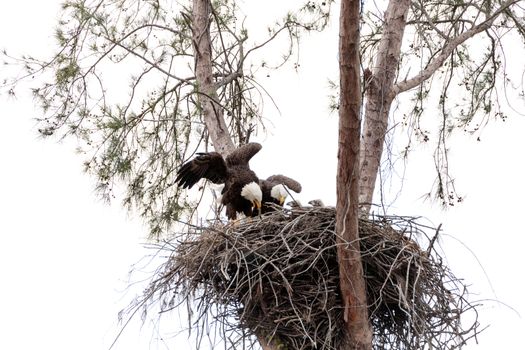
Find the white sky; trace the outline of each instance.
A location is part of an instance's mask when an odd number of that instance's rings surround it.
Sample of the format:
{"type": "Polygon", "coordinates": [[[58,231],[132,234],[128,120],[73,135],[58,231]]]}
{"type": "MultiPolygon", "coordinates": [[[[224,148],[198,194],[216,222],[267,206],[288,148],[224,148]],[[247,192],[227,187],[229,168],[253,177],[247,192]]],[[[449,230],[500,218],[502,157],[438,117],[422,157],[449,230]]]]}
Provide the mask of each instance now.
{"type": "MultiPolygon", "coordinates": [[[[81,172],[81,158],[74,154],[75,143],[67,141],[60,144],[39,140],[33,119],[39,115],[30,98],[21,94],[16,99],[6,100],[5,96],[0,97],[0,157],[1,161],[0,242],[0,349],[107,349],[118,331],[117,312],[128,304],[140,287],[126,291],[129,270],[146,252],[141,245],[147,232],[139,221],[128,216],[117,204],[109,206],[97,200],[93,190],[93,181],[81,172]]],[[[517,311],[493,301],[485,301],[479,316],[482,325],[490,325],[468,349],[516,349],[523,346],[521,334],[525,328],[525,311],[522,250],[525,231],[521,222],[525,197],[523,156],[525,121],[523,116],[512,115],[506,123],[495,122],[485,129],[480,143],[466,137],[454,138],[451,159],[458,189],[465,197],[464,203],[445,212],[420,199],[432,183],[427,157],[430,149],[415,153],[407,170],[403,193],[391,209],[394,214],[425,215],[435,224],[443,223],[444,234],[441,244],[454,273],[464,278],[478,299],[497,299],[517,311]]],[[[336,77],[336,35],[332,27],[332,32],[303,38],[301,72],[285,71],[273,74],[265,85],[279,104],[281,116],[267,102],[266,115],[274,125],[267,136],[261,138],[265,148],[253,159],[252,167],[263,177],[281,172],[302,181],[304,191],[299,197],[305,202],[320,197],[327,203],[335,203],[335,173],[337,138],[337,116],[328,114],[327,79],[336,77]]],[[[58,0],[4,2],[0,7],[0,48],[6,47],[15,52],[43,53],[52,48],[52,35],[58,11],[58,0]]],[[[139,320],[126,331],[114,349],[146,349],[185,348],[184,336],[160,342],[151,321],[141,328],[139,320]]],[[[163,329],[178,333],[177,326],[166,318],[163,329]]]]}

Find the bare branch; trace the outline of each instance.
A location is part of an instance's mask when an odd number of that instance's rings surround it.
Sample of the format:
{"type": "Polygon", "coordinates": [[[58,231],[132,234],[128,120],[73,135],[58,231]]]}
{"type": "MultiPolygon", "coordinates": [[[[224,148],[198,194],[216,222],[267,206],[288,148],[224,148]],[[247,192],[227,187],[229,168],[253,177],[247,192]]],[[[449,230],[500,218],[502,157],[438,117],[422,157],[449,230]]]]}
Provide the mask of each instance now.
{"type": "Polygon", "coordinates": [[[400,93],[411,89],[419,85],[424,81],[431,77],[443,64],[444,62],[452,53],[457,47],[473,36],[490,28],[497,17],[511,6],[520,0],[508,0],[496,11],[483,22],[467,31],[462,33],[445,44],[440,54],[436,57],[418,74],[412,78],[395,84],[391,92],[391,98],[393,98],[400,93]]]}

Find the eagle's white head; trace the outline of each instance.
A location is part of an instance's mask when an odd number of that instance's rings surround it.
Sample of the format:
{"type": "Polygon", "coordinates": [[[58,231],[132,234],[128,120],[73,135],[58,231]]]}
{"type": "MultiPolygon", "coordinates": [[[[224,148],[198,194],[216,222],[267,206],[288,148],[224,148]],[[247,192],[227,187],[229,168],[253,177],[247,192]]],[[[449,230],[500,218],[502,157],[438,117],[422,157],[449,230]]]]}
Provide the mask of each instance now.
{"type": "Polygon", "coordinates": [[[271,197],[277,200],[280,205],[282,206],[285,201],[288,194],[288,193],[284,185],[280,184],[277,185],[272,187],[271,192],[271,197]]]}
{"type": "Polygon", "coordinates": [[[252,205],[259,209],[261,208],[262,196],[262,191],[259,185],[255,182],[250,182],[250,183],[244,186],[241,191],[241,196],[248,200],[252,203],[252,205]]]}

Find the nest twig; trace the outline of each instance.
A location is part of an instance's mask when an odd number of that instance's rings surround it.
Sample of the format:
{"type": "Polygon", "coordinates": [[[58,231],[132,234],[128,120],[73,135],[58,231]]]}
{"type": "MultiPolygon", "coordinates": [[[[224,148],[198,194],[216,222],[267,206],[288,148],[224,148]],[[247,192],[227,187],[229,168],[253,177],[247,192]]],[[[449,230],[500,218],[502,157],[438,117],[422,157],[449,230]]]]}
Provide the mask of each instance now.
{"type": "MultiPolygon", "coordinates": [[[[254,335],[281,345],[286,349],[337,349],[342,339],[344,326],[335,239],[335,212],[333,208],[320,207],[277,211],[238,226],[224,225],[218,222],[207,227],[196,228],[179,242],[170,246],[171,255],[146,293],[150,297],[156,294],[164,311],[183,301],[194,307],[192,324],[196,327],[204,327],[211,316],[229,336],[230,348],[254,335]]],[[[479,332],[475,305],[468,303],[466,286],[451,273],[434,247],[435,236],[425,235],[429,230],[410,218],[384,216],[359,220],[361,254],[366,282],[369,316],[373,331],[374,349],[457,349],[479,332]],[[468,326],[462,321],[462,315],[472,311],[474,316],[468,326]],[[422,249],[417,240],[426,240],[426,250],[422,249]]]]}

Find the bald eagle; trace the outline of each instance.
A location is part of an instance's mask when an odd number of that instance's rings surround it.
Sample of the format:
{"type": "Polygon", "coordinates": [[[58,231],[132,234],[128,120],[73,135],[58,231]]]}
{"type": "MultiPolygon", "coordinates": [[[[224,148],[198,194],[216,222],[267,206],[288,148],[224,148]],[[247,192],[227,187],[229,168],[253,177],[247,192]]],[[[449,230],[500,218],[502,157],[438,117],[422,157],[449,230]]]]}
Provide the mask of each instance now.
{"type": "Polygon", "coordinates": [[[248,162],[262,147],[259,143],[250,143],[240,147],[235,150],[224,159],[218,152],[198,153],[194,159],[183,164],[177,173],[176,183],[183,188],[190,188],[201,179],[205,178],[216,184],[224,184],[221,194],[221,202],[226,208],[226,215],[231,220],[235,220],[238,212],[242,212],[248,217],[252,216],[254,209],[259,210],[263,199],[262,193],[257,175],[250,169],[248,162]]]}
{"type": "MultiPolygon", "coordinates": [[[[297,193],[301,192],[302,188],[300,183],[293,179],[283,175],[272,175],[265,180],[261,180],[259,183],[263,193],[262,204],[260,212],[263,214],[267,212],[273,211],[274,209],[269,203],[277,204],[282,207],[288,195],[288,191],[287,188],[297,193]]],[[[255,215],[259,213],[254,212],[255,215]]]]}

